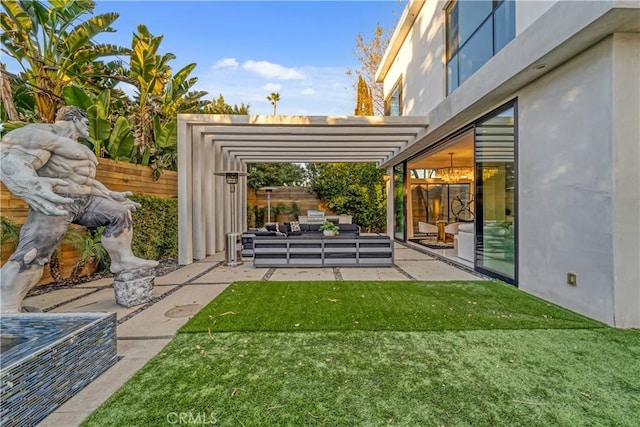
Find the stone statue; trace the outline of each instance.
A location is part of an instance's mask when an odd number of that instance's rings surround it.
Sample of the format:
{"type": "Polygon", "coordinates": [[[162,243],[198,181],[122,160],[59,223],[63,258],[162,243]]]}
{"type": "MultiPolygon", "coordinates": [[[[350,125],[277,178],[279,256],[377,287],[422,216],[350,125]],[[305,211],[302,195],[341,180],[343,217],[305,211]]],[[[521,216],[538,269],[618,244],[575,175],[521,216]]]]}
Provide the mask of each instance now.
{"type": "Polygon", "coordinates": [[[89,127],[88,116],[77,107],[65,106],[58,111],[55,124],[30,124],[7,133],[2,139],[0,145],[1,180],[12,193],[26,201],[30,208],[27,219],[21,230],[18,247],[0,271],[0,312],[19,312],[24,298],[28,292],[42,277],[44,267],[66,232],[71,222],[91,228],[105,226],[102,242],[111,259],[111,272],[116,273],[157,267],[157,261],[138,258],[130,251],[133,233],[131,212],[141,205],[128,199],[132,192],[113,192],[95,179],[97,159],[92,150],[77,142],[77,137],[87,137],[89,127]]]}

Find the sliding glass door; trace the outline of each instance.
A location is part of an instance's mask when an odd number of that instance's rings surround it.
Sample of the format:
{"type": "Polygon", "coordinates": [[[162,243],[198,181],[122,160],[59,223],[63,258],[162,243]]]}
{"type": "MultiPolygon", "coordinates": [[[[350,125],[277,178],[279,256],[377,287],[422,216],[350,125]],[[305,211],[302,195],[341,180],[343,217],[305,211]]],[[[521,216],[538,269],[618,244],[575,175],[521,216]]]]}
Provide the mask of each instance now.
{"type": "Polygon", "coordinates": [[[516,109],[514,103],[497,113],[477,123],[475,129],[475,156],[476,200],[475,227],[476,237],[475,258],[476,268],[491,275],[497,276],[510,282],[516,282],[516,241],[517,234],[516,221],[517,215],[515,171],[515,121],[516,109]]]}
{"type": "Polygon", "coordinates": [[[394,184],[394,239],[402,241],[406,240],[405,231],[405,220],[406,216],[405,209],[405,163],[394,166],[393,186],[394,184]]]}

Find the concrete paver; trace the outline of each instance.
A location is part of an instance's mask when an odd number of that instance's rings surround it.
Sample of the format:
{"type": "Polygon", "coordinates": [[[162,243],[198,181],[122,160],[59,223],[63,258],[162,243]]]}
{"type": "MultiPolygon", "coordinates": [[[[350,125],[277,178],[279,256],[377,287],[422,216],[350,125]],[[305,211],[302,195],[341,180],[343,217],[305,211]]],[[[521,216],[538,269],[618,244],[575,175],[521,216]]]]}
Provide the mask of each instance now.
{"type": "Polygon", "coordinates": [[[35,296],[24,298],[23,305],[29,307],[34,307],[43,310],[48,309],[58,304],[61,304],[74,298],[81,297],[79,296],[90,294],[95,291],[94,289],[80,288],[74,288],[68,289],[59,289],[35,296]]]}
{"type": "Polygon", "coordinates": [[[332,268],[278,268],[269,279],[271,281],[321,281],[328,280],[333,281],[337,279],[332,268]]]}
{"type": "Polygon", "coordinates": [[[418,280],[430,280],[434,281],[451,280],[480,280],[479,277],[438,260],[415,261],[396,261],[396,265],[397,265],[418,280]]]}
{"type": "Polygon", "coordinates": [[[108,277],[104,278],[89,282],[80,284],[74,286],[74,288],[94,288],[112,285],[114,280],[113,277],[108,277]]]}
{"type": "Polygon", "coordinates": [[[340,268],[341,274],[344,280],[355,280],[382,281],[387,280],[391,281],[410,280],[410,279],[395,268],[391,267],[382,268],[370,267],[365,268],[355,267],[351,267],[347,268],[340,268]]]}
{"type": "Polygon", "coordinates": [[[251,261],[249,261],[235,267],[231,267],[222,265],[215,268],[206,274],[193,281],[193,283],[229,283],[234,281],[249,280],[261,280],[268,271],[268,268],[254,268],[251,261]]]}
{"type": "Polygon", "coordinates": [[[394,252],[394,259],[397,263],[397,261],[410,260],[431,260],[435,258],[425,253],[424,253],[404,247],[400,248],[395,247],[394,252]]]}
{"type": "MultiPolygon", "coordinates": [[[[63,305],[51,311],[54,312],[116,312],[118,320],[123,317],[138,309],[138,306],[131,307],[127,308],[116,304],[114,292],[113,288],[106,288],[77,300],[63,305]]],[[[154,286],[153,291],[153,295],[158,297],[176,287],[178,285],[167,285],[165,286],[154,286]]]]}
{"type": "Polygon", "coordinates": [[[158,285],[169,284],[181,284],[186,282],[212,268],[216,265],[216,262],[199,262],[190,264],[179,269],[164,276],[155,278],[154,283],[158,285]]]}
{"type": "Polygon", "coordinates": [[[180,318],[175,318],[164,316],[168,311],[179,306],[194,304],[205,306],[214,298],[225,289],[228,284],[224,285],[186,285],[170,295],[170,297],[161,300],[138,315],[118,326],[117,335],[121,337],[172,336],[176,333],[178,329],[188,321],[190,317],[180,318]]]}

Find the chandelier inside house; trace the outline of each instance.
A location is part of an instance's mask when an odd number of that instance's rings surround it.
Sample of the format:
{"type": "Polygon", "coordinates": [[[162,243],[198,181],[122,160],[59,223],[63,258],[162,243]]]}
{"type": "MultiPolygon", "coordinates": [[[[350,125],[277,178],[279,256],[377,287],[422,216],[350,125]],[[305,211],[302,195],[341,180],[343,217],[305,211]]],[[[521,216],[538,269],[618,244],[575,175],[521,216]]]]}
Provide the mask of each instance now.
{"type": "Polygon", "coordinates": [[[468,180],[469,181],[473,180],[474,174],[473,167],[453,167],[453,157],[454,153],[448,153],[450,156],[450,166],[448,167],[441,168],[437,170],[437,177],[448,183],[452,183],[457,182],[464,180],[468,180]]]}

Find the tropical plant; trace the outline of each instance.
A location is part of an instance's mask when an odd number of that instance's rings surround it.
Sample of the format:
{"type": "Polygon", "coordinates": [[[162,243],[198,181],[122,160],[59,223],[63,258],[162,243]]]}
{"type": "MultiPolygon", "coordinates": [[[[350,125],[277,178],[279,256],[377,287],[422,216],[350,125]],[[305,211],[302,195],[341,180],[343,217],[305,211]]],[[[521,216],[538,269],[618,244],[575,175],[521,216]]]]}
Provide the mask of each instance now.
{"type": "Polygon", "coordinates": [[[320,225],[319,230],[324,232],[325,231],[334,232],[332,233],[336,235],[339,234],[339,227],[335,224],[328,220],[326,220],[320,225]]]}
{"type": "Polygon", "coordinates": [[[138,33],[134,34],[131,47],[132,52],[130,60],[130,66],[129,75],[135,83],[136,91],[135,100],[137,104],[132,114],[134,133],[134,142],[136,149],[136,154],[141,157],[140,163],[148,166],[151,155],[155,152],[152,115],[161,113],[160,102],[165,86],[171,75],[169,61],[176,58],[172,52],[161,55],[157,54],[163,36],[154,36],[150,33],[145,25],[138,25],[138,33]]]}
{"type": "Polygon", "coordinates": [[[12,129],[6,129],[8,124],[17,124],[37,121],[39,118],[36,108],[34,95],[27,85],[24,84],[16,78],[5,72],[2,75],[3,84],[2,89],[2,106],[6,108],[0,108],[0,119],[3,123],[4,127],[4,131],[8,131],[12,129]],[[12,103],[17,113],[17,120],[13,113],[10,114],[6,107],[7,103],[5,100],[12,103]]]}
{"type": "Polygon", "coordinates": [[[23,69],[20,77],[32,90],[40,120],[49,123],[54,121],[57,109],[63,102],[62,91],[72,80],[80,84],[83,79],[77,78],[83,75],[97,58],[118,55],[128,55],[128,50],[119,46],[95,43],[94,38],[101,33],[114,31],[110,26],[118,17],[118,13],[105,13],[82,20],[84,15],[93,13],[95,2],[91,0],[51,0],[47,2],[35,1],[16,1],[8,0],[2,2],[3,12],[0,17],[3,32],[1,40],[4,47],[2,51],[16,60],[23,69]]]}
{"type": "Polygon", "coordinates": [[[273,105],[273,115],[276,115],[277,105],[277,104],[280,100],[280,94],[276,92],[272,92],[266,99],[273,105]]]}
{"type": "Polygon", "coordinates": [[[265,219],[267,216],[267,207],[261,207],[255,205],[247,207],[248,213],[247,218],[248,226],[249,228],[256,227],[261,227],[265,224],[265,219]]]}
{"type": "MultiPolygon", "coordinates": [[[[51,277],[55,283],[59,283],[63,281],[60,261],[61,247],[60,243],[55,249],[52,254],[47,265],[49,269],[51,277]]],[[[62,240],[63,243],[69,244],[73,246],[73,242],[80,239],[81,232],[78,228],[74,227],[70,227],[66,232],[62,240]]]]}
{"type": "Polygon", "coordinates": [[[130,122],[124,116],[111,114],[111,106],[115,104],[112,99],[113,89],[106,89],[96,95],[77,86],[64,87],[63,94],[67,105],[74,105],[86,111],[89,117],[89,136],[86,141],[97,157],[109,157],[116,160],[132,160],[133,138],[130,122]],[[115,123],[111,123],[115,119],[115,123]]]}
{"type": "Polygon", "coordinates": [[[288,209],[288,213],[290,220],[297,220],[299,217],[301,212],[301,208],[299,204],[294,201],[293,201],[288,209]]]}
{"type": "Polygon", "coordinates": [[[10,249],[13,253],[18,245],[21,227],[11,222],[8,218],[4,217],[0,217],[0,222],[1,226],[0,231],[0,241],[2,245],[9,242],[13,245],[10,249]]]}
{"type": "Polygon", "coordinates": [[[0,64],[0,104],[3,108],[0,109],[2,115],[3,121],[11,121],[15,122],[20,120],[20,118],[13,99],[9,75],[6,71],[6,65],[1,63],[0,64]]]}
{"type": "Polygon", "coordinates": [[[169,62],[177,57],[172,53],[158,54],[159,47],[164,37],[152,35],[145,25],[138,25],[138,33],[134,34],[132,42],[129,76],[136,88],[136,105],[131,114],[133,127],[135,151],[135,160],[145,166],[150,165],[154,168],[157,176],[162,168],[175,167],[177,135],[177,112],[197,112],[200,105],[200,99],[206,92],[189,92],[198,79],[188,77],[197,64],[191,62],[173,75],[169,62]]]}
{"type": "Polygon", "coordinates": [[[95,229],[89,229],[83,232],[79,232],[75,234],[69,239],[69,243],[79,252],[78,258],[71,272],[71,279],[77,279],[83,268],[90,263],[95,263],[96,271],[103,271],[108,269],[110,265],[110,258],[101,241],[104,227],[100,227],[95,229]]]}
{"type": "Polygon", "coordinates": [[[214,98],[209,102],[204,104],[202,108],[202,113],[207,114],[236,114],[245,115],[249,114],[250,103],[246,105],[243,103],[239,106],[236,104],[233,105],[227,104],[222,94],[217,97],[219,98],[214,98]]]}

